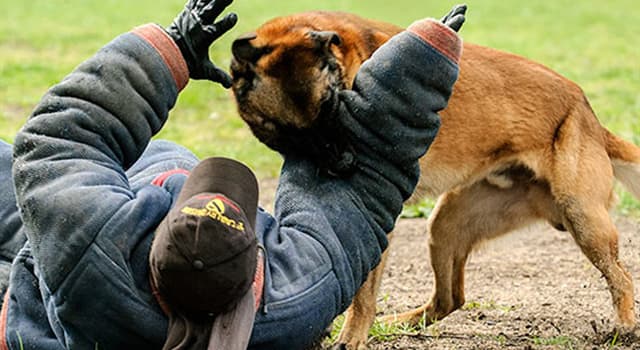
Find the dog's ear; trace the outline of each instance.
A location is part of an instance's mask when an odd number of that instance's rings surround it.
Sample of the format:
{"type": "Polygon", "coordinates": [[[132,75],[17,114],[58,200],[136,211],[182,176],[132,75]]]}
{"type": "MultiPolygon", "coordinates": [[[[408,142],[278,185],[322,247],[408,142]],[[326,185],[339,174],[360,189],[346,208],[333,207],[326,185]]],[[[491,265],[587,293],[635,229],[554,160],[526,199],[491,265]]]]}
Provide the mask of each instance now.
{"type": "Polygon", "coordinates": [[[252,45],[251,40],[257,38],[257,34],[255,32],[251,32],[242,35],[235,40],[232,44],[232,53],[235,59],[239,61],[255,63],[266,51],[264,48],[259,48],[252,45]]]}
{"type": "Polygon", "coordinates": [[[339,35],[335,32],[331,31],[310,31],[306,34],[316,43],[317,48],[328,49],[332,44],[337,46],[341,44],[342,40],[339,35]]]}

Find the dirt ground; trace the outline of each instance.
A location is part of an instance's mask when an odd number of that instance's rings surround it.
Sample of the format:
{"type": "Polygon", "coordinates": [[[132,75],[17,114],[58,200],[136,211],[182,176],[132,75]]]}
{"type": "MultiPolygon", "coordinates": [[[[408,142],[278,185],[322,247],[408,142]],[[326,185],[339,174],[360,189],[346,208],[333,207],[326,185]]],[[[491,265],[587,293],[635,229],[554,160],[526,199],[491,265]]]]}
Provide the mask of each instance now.
{"type": "MultiPolygon", "coordinates": [[[[611,299],[605,280],[581,252],[568,233],[556,231],[543,223],[487,243],[472,254],[466,268],[466,306],[426,329],[386,340],[371,340],[369,349],[616,349],[640,349],[640,339],[613,339],[611,333],[614,317],[611,299]]],[[[432,273],[429,261],[426,226],[426,219],[399,219],[378,299],[379,314],[391,314],[417,307],[428,300],[433,288],[432,273]]],[[[636,301],[636,316],[640,307],[640,219],[613,216],[620,233],[620,258],[634,278],[636,301]]],[[[261,185],[263,202],[271,203],[276,181],[266,180],[261,185]]]]}
{"type": "MultiPolygon", "coordinates": [[[[372,343],[369,349],[611,349],[610,333],[613,327],[614,314],[605,280],[581,252],[568,233],[557,231],[541,224],[488,243],[474,253],[466,266],[466,306],[417,335],[401,337],[393,341],[372,343]]],[[[382,284],[378,306],[383,314],[409,310],[427,301],[433,288],[431,268],[429,262],[425,219],[400,219],[391,247],[389,261],[382,284]]],[[[634,277],[636,296],[636,311],[640,302],[640,221],[616,216],[616,224],[620,232],[620,249],[621,259],[634,277]]],[[[616,341],[616,349],[640,349],[638,339],[624,342],[616,341]]]]}

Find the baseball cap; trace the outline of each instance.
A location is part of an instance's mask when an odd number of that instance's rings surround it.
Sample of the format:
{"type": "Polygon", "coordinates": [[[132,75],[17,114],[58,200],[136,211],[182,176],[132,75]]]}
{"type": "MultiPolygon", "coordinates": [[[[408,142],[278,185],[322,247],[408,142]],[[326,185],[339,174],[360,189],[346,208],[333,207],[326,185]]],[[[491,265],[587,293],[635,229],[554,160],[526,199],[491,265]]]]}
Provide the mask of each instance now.
{"type": "Polygon", "coordinates": [[[262,281],[263,262],[254,231],[258,201],[258,185],[254,174],[247,166],[235,160],[219,157],[204,159],[191,171],[173,207],[157,228],[150,252],[150,276],[152,284],[169,314],[169,325],[164,349],[246,349],[252,330],[253,322],[260,297],[253,294],[256,290],[261,290],[262,286],[255,286],[255,281],[262,281]]]}

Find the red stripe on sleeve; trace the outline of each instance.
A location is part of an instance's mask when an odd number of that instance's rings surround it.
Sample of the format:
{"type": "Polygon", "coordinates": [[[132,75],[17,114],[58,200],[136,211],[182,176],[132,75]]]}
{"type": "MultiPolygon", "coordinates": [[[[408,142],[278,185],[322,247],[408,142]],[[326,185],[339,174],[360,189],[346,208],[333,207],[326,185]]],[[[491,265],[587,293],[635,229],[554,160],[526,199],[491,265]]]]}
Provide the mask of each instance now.
{"type": "Polygon", "coordinates": [[[166,180],[166,179],[175,174],[184,174],[188,176],[190,172],[184,169],[178,168],[179,169],[175,169],[164,172],[155,177],[152,181],[151,184],[158,186],[163,186],[163,185],[166,180]]]}
{"type": "Polygon", "coordinates": [[[179,91],[181,91],[187,84],[189,80],[189,71],[186,63],[177,45],[171,37],[159,26],[155,24],[148,24],[134,28],[132,32],[142,38],[155,48],[160,55],[171,72],[179,91]]]}
{"type": "Polygon", "coordinates": [[[462,53],[462,41],[455,31],[438,21],[430,19],[416,21],[406,29],[415,34],[457,64],[462,53]]]}
{"type": "Polygon", "coordinates": [[[2,310],[0,314],[0,350],[9,350],[6,333],[9,302],[10,289],[7,289],[4,297],[2,306],[2,310]]]}

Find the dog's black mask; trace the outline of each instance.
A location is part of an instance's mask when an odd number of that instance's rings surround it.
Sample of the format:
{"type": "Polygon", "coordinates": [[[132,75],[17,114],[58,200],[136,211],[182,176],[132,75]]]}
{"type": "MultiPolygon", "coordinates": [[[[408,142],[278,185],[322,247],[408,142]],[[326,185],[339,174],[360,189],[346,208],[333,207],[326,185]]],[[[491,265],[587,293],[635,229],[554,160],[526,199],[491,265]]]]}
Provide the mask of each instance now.
{"type": "Polygon", "coordinates": [[[353,174],[357,164],[355,151],[346,132],[338,119],[338,111],[339,105],[337,93],[334,89],[331,95],[322,105],[319,115],[309,127],[300,128],[278,123],[273,119],[277,132],[272,134],[267,138],[260,137],[258,129],[253,131],[259,139],[271,148],[285,155],[295,155],[309,158],[327,175],[338,177],[347,177],[353,174]]]}

